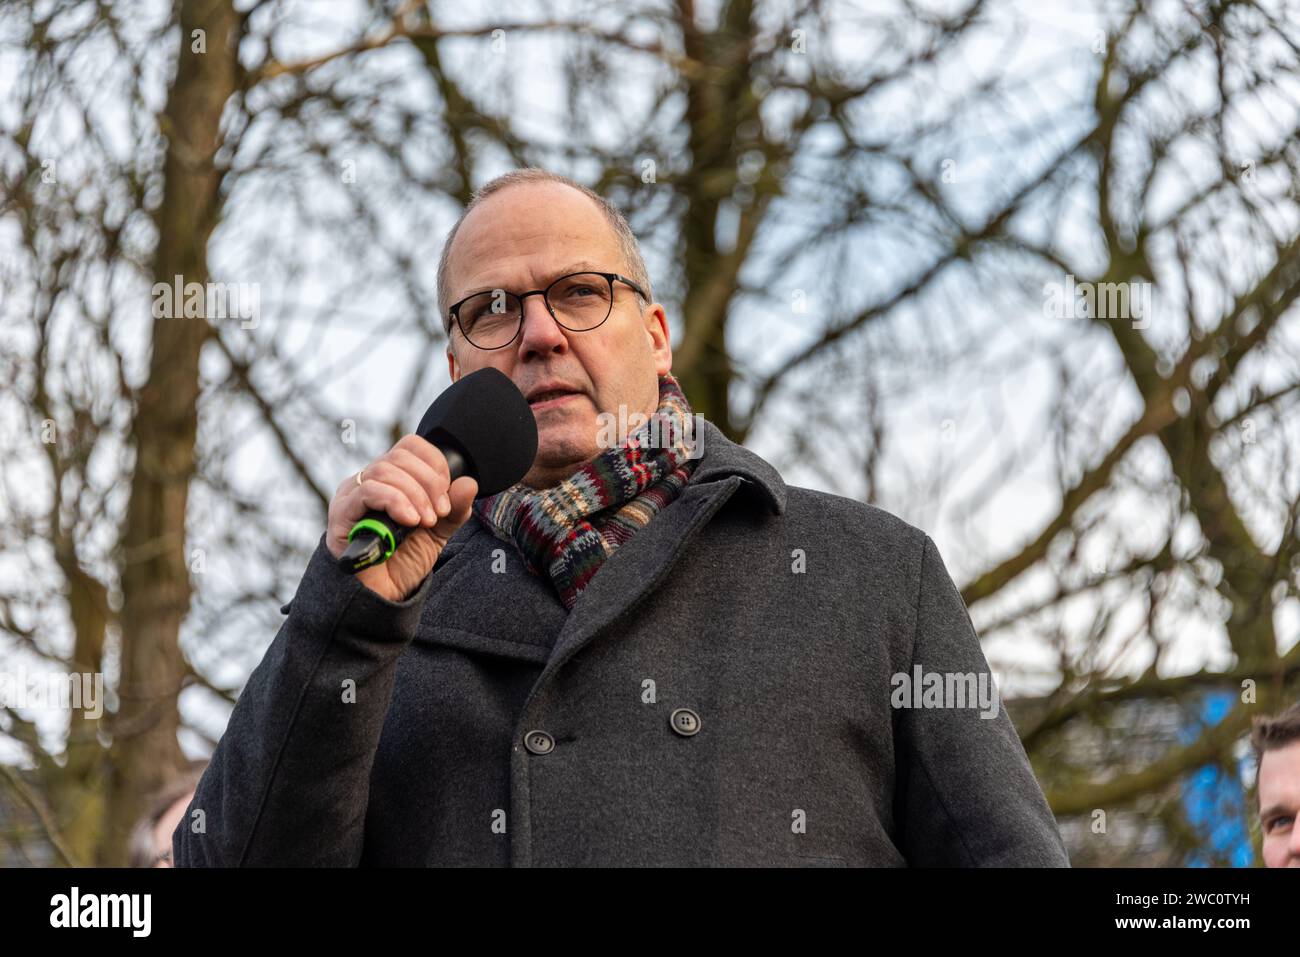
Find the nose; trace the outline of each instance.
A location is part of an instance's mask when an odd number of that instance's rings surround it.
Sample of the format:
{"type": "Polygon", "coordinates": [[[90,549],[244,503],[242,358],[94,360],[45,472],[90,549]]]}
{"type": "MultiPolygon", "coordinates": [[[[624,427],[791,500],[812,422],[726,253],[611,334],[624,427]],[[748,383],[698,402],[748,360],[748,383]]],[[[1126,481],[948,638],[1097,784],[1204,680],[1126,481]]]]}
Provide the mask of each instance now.
{"type": "Polygon", "coordinates": [[[547,308],[541,294],[527,296],[522,300],[523,322],[519,345],[519,357],[522,361],[530,356],[537,356],[552,353],[561,353],[567,349],[567,339],[564,331],[556,322],[547,308]]]}

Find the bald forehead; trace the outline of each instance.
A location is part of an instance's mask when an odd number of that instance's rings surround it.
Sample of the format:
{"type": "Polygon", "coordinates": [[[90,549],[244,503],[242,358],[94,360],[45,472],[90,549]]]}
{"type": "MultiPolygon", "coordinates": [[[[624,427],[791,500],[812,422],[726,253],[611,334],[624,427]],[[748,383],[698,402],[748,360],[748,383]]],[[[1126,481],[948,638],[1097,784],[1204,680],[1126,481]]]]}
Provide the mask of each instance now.
{"type": "Polygon", "coordinates": [[[588,262],[601,271],[622,271],[626,270],[617,235],[604,213],[590,197],[562,183],[549,182],[516,184],[488,197],[468,213],[457,232],[448,256],[447,277],[451,302],[481,288],[515,288],[521,284],[541,282],[550,273],[576,261],[588,262]]]}

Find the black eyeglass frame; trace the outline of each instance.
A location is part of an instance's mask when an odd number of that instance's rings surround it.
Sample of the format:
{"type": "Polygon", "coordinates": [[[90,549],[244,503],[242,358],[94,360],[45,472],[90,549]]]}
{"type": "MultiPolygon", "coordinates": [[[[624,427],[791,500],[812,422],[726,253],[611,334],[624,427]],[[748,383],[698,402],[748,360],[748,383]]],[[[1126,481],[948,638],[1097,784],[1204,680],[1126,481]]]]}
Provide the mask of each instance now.
{"type": "Polygon", "coordinates": [[[535,289],[518,295],[503,289],[506,294],[515,296],[519,303],[519,319],[515,333],[508,341],[499,346],[491,347],[484,347],[473,342],[460,323],[459,310],[463,304],[473,298],[495,290],[481,291],[466,297],[449,307],[449,313],[465,340],[476,348],[486,351],[493,351],[512,345],[518,337],[522,329],[525,310],[524,301],[526,297],[536,294],[542,295],[545,306],[557,324],[568,331],[585,332],[599,328],[612,314],[614,302],[614,281],[620,281],[629,286],[645,302],[649,303],[649,297],[637,283],[617,273],[591,270],[581,270],[555,278],[545,289],[535,289]],[[579,275],[599,275],[609,283],[610,295],[610,308],[606,316],[598,324],[582,329],[574,329],[565,325],[557,316],[549,301],[548,294],[551,288],[563,281],[579,275]]]}

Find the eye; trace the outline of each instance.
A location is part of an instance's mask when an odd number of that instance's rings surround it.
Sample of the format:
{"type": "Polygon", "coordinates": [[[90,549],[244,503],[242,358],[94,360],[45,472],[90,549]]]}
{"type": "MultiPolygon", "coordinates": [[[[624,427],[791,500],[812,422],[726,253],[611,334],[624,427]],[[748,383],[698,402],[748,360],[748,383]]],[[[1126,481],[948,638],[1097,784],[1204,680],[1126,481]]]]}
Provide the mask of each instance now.
{"type": "Polygon", "coordinates": [[[1270,833],[1277,829],[1277,825],[1290,825],[1294,819],[1290,816],[1281,815],[1270,819],[1265,823],[1264,829],[1266,833],[1270,833]]]}
{"type": "Polygon", "coordinates": [[[589,284],[583,283],[575,283],[571,284],[567,284],[559,290],[560,297],[564,299],[589,298],[596,290],[589,284]]]}
{"type": "Polygon", "coordinates": [[[477,297],[463,304],[460,309],[460,316],[463,321],[472,324],[491,312],[492,300],[487,297],[477,297]]]}

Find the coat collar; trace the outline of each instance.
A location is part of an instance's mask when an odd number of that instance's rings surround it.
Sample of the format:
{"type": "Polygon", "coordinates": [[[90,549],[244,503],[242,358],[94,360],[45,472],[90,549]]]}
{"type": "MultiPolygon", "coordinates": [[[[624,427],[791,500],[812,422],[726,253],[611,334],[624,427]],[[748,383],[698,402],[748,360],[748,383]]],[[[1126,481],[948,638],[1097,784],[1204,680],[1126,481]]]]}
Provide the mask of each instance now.
{"type": "Polygon", "coordinates": [[[764,501],[769,511],[775,514],[784,514],[786,502],[786,485],[775,468],[757,454],[727,438],[713,423],[699,415],[694,421],[698,424],[697,439],[700,444],[702,456],[689,484],[694,485],[717,481],[733,475],[738,475],[759,500],[764,501]]]}
{"type": "MultiPolygon", "coordinates": [[[[783,514],[786,506],[787,487],[778,471],[764,459],[744,446],[732,441],[716,426],[702,415],[693,417],[701,453],[699,462],[688,483],[688,488],[719,481],[737,475],[749,493],[748,498],[774,514],[783,514]]],[[[499,541],[472,514],[470,519],[450,539],[446,550],[449,557],[479,531],[495,541],[499,541]]]]}

